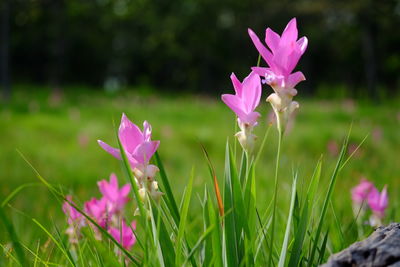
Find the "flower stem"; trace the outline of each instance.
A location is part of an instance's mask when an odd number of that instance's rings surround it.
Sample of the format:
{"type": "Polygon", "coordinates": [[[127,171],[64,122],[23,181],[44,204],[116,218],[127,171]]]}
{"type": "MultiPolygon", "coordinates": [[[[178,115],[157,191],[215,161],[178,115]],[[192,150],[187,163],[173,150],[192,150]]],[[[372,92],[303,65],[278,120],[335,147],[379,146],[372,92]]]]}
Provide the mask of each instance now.
{"type": "Polygon", "coordinates": [[[278,145],[276,158],[275,177],[274,195],[273,198],[273,212],[272,216],[271,233],[270,246],[269,257],[268,266],[271,266],[272,262],[273,252],[273,248],[275,228],[275,224],[276,218],[275,220],[276,214],[277,199],[278,187],[278,175],[280,158],[281,146],[282,141],[283,133],[279,127],[278,130],[278,145]]]}

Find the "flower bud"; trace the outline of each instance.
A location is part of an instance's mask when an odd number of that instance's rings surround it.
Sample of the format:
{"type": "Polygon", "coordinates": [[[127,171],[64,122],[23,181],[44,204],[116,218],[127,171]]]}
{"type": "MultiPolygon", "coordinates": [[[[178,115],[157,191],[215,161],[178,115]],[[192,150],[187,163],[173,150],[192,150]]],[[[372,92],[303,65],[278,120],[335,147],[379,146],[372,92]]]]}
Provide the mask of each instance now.
{"type": "Polygon", "coordinates": [[[142,202],[144,202],[146,197],[146,190],[143,186],[143,188],[140,188],[139,191],[139,196],[142,202]]]}

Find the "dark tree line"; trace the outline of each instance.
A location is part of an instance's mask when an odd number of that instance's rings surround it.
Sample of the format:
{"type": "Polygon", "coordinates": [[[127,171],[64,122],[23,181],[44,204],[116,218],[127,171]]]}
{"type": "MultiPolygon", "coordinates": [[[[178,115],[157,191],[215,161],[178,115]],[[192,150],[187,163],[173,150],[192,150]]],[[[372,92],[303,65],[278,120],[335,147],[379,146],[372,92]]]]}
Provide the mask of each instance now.
{"type": "Polygon", "coordinates": [[[56,91],[69,84],[87,84],[101,88],[105,84],[129,85],[146,84],[162,90],[191,91],[214,93],[230,87],[227,77],[234,70],[241,78],[248,74],[250,66],[255,65],[258,55],[247,35],[247,28],[251,27],[263,38],[266,25],[281,33],[288,20],[295,16],[298,20],[300,35],[307,35],[310,41],[308,50],[299,65],[310,82],[299,86],[310,94],[319,88],[329,88],[335,86],[344,86],[353,93],[374,97],[380,92],[392,93],[400,87],[400,32],[398,28],[400,20],[400,2],[392,0],[377,1],[371,0],[296,0],[264,1],[220,0],[84,0],[2,0],[1,13],[1,79],[5,94],[9,94],[11,76],[13,83],[28,82],[51,85],[56,91]]]}

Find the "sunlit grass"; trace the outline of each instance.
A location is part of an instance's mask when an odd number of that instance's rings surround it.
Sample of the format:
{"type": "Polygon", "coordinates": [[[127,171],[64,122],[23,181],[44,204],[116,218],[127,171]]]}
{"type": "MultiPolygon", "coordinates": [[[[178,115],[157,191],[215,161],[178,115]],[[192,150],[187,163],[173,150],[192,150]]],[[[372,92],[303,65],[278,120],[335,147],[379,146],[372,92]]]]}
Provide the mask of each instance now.
{"type": "MultiPolygon", "coordinates": [[[[188,212],[187,229],[199,230],[202,218],[197,215],[201,210],[199,198],[204,196],[204,184],[209,184],[210,194],[212,187],[208,168],[201,146],[205,147],[216,170],[217,177],[223,187],[225,141],[227,136],[233,137],[235,121],[230,111],[215,97],[187,96],[169,96],[153,94],[139,95],[132,91],[125,91],[113,96],[86,90],[67,93],[60,103],[53,103],[46,92],[36,93],[25,89],[16,91],[13,100],[0,111],[1,146],[0,163],[0,191],[1,201],[22,184],[38,182],[34,174],[15,150],[19,149],[47,180],[65,193],[72,192],[81,203],[96,194],[96,181],[108,177],[111,172],[123,173],[120,162],[112,158],[98,147],[96,140],[102,139],[117,147],[113,125],[118,123],[123,111],[134,121],[148,120],[153,125],[153,138],[161,141],[159,152],[162,157],[172,190],[177,198],[181,199],[193,166],[195,166],[192,198],[188,212]]],[[[400,144],[400,136],[397,129],[400,125],[395,103],[375,106],[370,103],[359,103],[349,100],[332,102],[303,100],[293,128],[288,133],[283,144],[279,174],[280,181],[279,210],[277,214],[279,221],[284,222],[289,210],[293,172],[298,172],[297,188],[301,192],[306,192],[316,164],[322,153],[324,162],[319,186],[324,190],[316,200],[322,203],[329,179],[340,151],[342,141],[352,122],[353,126],[348,149],[353,150],[369,133],[368,139],[339,175],[332,197],[332,205],[346,232],[346,240],[341,240],[340,231],[331,229],[327,250],[336,250],[358,238],[346,226],[350,225],[353,219],[349,189],[357,183],[361,176],[365,176],[381,187],[385,184],[389,184],[389,195],[396,196],[399,185],[398,176],[400,166],[394,164],[400,144]]],[[[39,238],[43,247],[48,238],[29,218],[36,218],[47,229],[53,229],[53,224],[62,229],[66,222],[59,203],[43,186],[35,185],[24,188],[9,201],[11,206],[6,206],[6,211],[20,236],[22,242],[31,249],[36,247],[39,238]]],[[[257,206],[265,211],[273,196],[275,158],[277,143],[276,129],[272,129],[257,166],[257,206]]],[[[399,203],[393,196],[389,206],[389,220],[396,220],[395,208],[399,203]]],[[[283,240],[286,225],[280,222],[276,239],[283,240]]],[[[258,136],[263,137],[267,123],[262,123],[255,129],[258,136]]],[[[260,108],[265,120],[270,108],[265,104],[260,108]]],[[[333,222],[331,208],[327,206],[327,218],[333,222]]],[[[0,234],[0,243],[7,244],[8,239],[0,234]]],[[[180,264],[183,259],[176,259],[180,264]]]]}

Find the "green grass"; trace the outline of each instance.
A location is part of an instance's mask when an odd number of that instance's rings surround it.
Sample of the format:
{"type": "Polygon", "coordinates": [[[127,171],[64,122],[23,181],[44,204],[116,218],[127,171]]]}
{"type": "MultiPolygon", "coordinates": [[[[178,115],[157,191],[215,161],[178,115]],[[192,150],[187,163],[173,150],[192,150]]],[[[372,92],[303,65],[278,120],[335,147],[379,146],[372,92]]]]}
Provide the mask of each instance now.
{"type": "MultiPolygon", "coordinates": [[[[116,147],[115,130],[124,111],[133,122],[139,125],[146,119],[153,126],[153,139],[162,141],[159,150],[173,192],[179,204],[194,166],[192,197],[186,196],[190,203],[185,223],[186,233],[201,229],[202,223],[200,198],[204,197],[204,184],[213,193],[207,162],[202,151],[201,144],[205,147],[214,166],[221,190],[224,186],[225,145],[227,136],[234,143],[235,119],[232,112],[216,97],[145,94],[127,90],[112,95],[80,88],[73,88],[65,93],[60,103],[52,102],[47,90],[31,87],[16,88],[11,101],[0,110],[0,202],[21,185],[26,185],[9,201],[4,210],[20,239],[21,243],[32,251],[42,251],[50,243],[48,235],[32,222],[32,217],[54,234],[55,224],[62,232],[66,224],[60,201],[39,183],[31,169],[18,153],[17,149],[22,153],[47,181],[65,193],[72,193],[79,205],[93,196],[99,197],[96,182],[101,179],[108,179],[110,173],[115,172],[121,181],[125,178],[121,163],[102,150],[95,140],[100,139],[116,147]]],[[[276,231],[275,239],[282,245],[291,200],[293,173],[298,174],[297,187],[298,192],[306,192],[318,160],[323,153],[323,167],[316,201],[321,209],[342,142],[353,122],[349,145],[354,148],[368,135],[367,140],[337,177],[335,189],[332,193],[332,205],[325,204],[327,225],[322,229],[320,238],[324,237],[329,227],[328,252],[336,251],[356,240],[357,236],[352,229],[347,229],[353,219],[349,189],[363,176],[375,182],[380,190],[387,183],[390,200],[387,222],[399,220],[396,210],[399,205],[397,198],[399,185],[400,164],[396,164],[400,147],[400,111],[395,100],[377,105],[373,103],[352,101],[335,101],[300,99],[300,108],[293,126],[283,138],[279,175],[279,189],[276,231]],[[342,229],[334,221],[335,215],[341,223],[342,229]]],[[[264,212],[273,197],[277,140],[277,131],[273,126],[256,167],[257,208],[264,212]]],[[[256,130],[260,145],[268,124],[267,116],[272,109],[265,103],[258,109],[263,116],[256,130]]],[[[6,228],[0,223],[0,245],[9,246],[10,239],[5,234],[6,228]]],[[[196,244],[200,235],[195,237],[188,234],[189,243],[196,244]]],[[[294,215],[292,222],[295,230],[299,223],[294,215]]],[[[182,263],[185,259],[178,256],[175,262],[182,263]]],[[[184,229],[179,229],[179,236],[183,237],[184,229]]],[[[185,243],[180,243],[178,248],[186,247],[185,243]]],[[[281,249],[280,244],[277,249],[279,254],[281,249]]],[[[288,251],[292,248],[289,242],[288,251]]]]}

